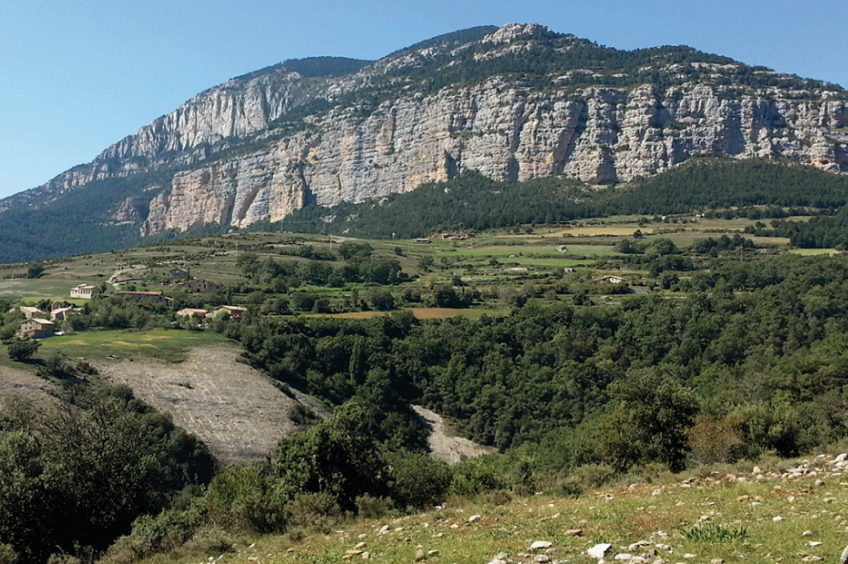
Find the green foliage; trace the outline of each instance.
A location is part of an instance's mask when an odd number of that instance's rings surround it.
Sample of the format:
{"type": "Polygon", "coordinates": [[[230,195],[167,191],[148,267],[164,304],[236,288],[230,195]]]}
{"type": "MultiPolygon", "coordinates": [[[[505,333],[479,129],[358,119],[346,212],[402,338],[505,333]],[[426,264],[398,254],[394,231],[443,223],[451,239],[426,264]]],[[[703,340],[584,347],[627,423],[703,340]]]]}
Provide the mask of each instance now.
{"type": "Polygon", "coordinates": [[[446,463],[432,459],[429,455],[402,451],[387,455],[390,496],[399,507],[412,507],[419,510],[443,501],[451,484],[453,475],[450,468],[446,463]]]}
{"type": "Polygon", "coordinates": [[[187,510],[165,510],[155,516],[147,514],[139,517],[133,522],[131,532],[127,535],[121,537],[110,547],[108,552],[113,561],[119,559],[130,561],[138,560],[149,556],[154,553],[172,550],[182,545],[196,533],[202,522],[199,512],[193,509],[187,510]]]}
{"type": "Polygon", "coordinates": [[[450,490],[453,494],[462,496],[471,497],[479,494],[503,489],[505,485],[494,469],[485,458],[463,460],[453,468],[453,479],[450,490]]]}
{"type": "Polygon", "coordinates": [[[70,384],[64,388],[64,401],[58,409],[41,417],[20,416],[12,420],[7,432],[0,434],[0,543],[10,543],[26,561],[42,562],[57,548],[72,555],[79,545],[101,551],[119,536],[128,532],[131,524],[139,515],[160,510],[173,493],[192,481],[210,477],[213,467],[212,458],[195,439],[176,429],[169,419],[152,411],[132,396],[128,389],[92,390],[70,384]],[[51,538],[49,546],[42,541],[51,538]]]}
{"type": "Polygon", "coordinates": [[[748,536],[747,528],[743,525],[733,526],[725,526],[711,523],[700,527],[694,527],[687,529],[681,529],[679,532],[686,540],[704,543],[720,543],[731,542],[743,539],[748,536]]]}
{"type": "Polygon", "coordinates": [[[32,358],[40,347],[41,346],[41,342],[34,340],[14,340],[7,346],[7,351],[10,359],[19,362],[26,362],[32,358]]]}
{"type": "Polygon", "coordinates": [[[330,495],[342,509],[353,510],[356,506],[355,499],[363,494],[380,495],[383,491],[387,474],[375,440],[367,432],[367,413],[364,408],[355,404],[348,404],[337,409],[331,419],[318,424],[303,433],[282,439],[275,450],[273,466],[275,476],[279,478],[286,489],[293,494],[308,493],[322,493],[330,495]]]}
{"type": "Polygon", "coordinates": [[[291,59],[282,63],[281,67],[288,71],[295,72],[307,77],[332,77],[341,76],[356,72],[371,62],[370,61],[360,60],[342,57],[311,57],[300,59],[291,59]]]}
{"type": "Polygon", "coordinates": [[[216,475],[209,485],[207,493],[200,504],[200,509],[207,520],[228,528],[259,532],[271,532],[284,530],[289,520],[285,505],[293,496],[277,482],[264,464],[256,463],[246,463],[231,466],[216,475]]]}
{"type": "Polygon", "coordinates": [[[599,438],[599,453],[602,458],[619,471],[624,471],[635,463],[657,460],[666,464],[673,472],[683,469],[687,452],[685,431],[694,424],[694,417],[698,410],[697,400],[692,392],[684,387],[672,377],[662,374],[654,368],[629,373],[627,378],[614,382],[608,390],[612,397],[613,411],[601,422],[599,438]]]}

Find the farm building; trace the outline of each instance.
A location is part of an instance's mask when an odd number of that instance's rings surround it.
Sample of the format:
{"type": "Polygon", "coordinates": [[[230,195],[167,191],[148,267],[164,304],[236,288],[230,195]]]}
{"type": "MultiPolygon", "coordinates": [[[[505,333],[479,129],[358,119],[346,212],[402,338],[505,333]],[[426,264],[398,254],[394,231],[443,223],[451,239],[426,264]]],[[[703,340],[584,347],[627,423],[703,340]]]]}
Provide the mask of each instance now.
{"type": "Polygon", "coordinates": [[[208,311],[204,309],[196,308],[185,308],[176,312],[176,316],[189,317],[193,315],[197,315],[200,317],[206,317],[208,311]]]}
{"type": "Polygon", "coordinates": [[[627,283],[626,279],[616,276],[612,275],[608,275],[594,280],[593,283],[596,284],[620,284],[627,283]]]}
{"type": "Polygon", "coordinates": [[[20,338],[25,338],[40,339],[50,337],[55,334],[55,325],[53,322],[43,319],[33,318],[22,322],[19,332],[20,338]]]}
{"type": "Polygon", "coordinates": [[[240,318],[243,314],[247,313],[247,309],[242,307],[236,306],[232,306],[222,305],[224,306],[219,306],[212,310],[206,313],[206,318],[214,318],[221,314],[225,312],[229,313],[230,317],[234,319],[240,318]]]}
{"type": "Polygon", "coordinates": [[[198,278],[190,280],[186,285],[190,292],[195,293],[204,293],[213,294],[218,292],[220,288],[218,284],[208,280],[198,278]]]}
{"type": "Polygon", "coordinates": [[[94,295],[98,295],[101,293],[101,289],[96,286],[81,284],[70,290],[70,298],[87,299],[91,299],[94,295]]]}

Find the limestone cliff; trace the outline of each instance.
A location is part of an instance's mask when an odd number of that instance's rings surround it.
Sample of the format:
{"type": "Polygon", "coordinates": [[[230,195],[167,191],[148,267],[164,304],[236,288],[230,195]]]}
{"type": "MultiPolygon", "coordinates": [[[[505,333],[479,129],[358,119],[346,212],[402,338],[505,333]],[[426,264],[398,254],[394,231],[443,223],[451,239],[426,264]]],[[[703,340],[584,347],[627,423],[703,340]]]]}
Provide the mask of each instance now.
{"type": "Polygon", "coordinates": [[[449,179],[465,169],[475,169],[492,178],[522,180],[551,175],[567,175],[594,184],[624,183],[638,176],[656,174],[697,154],[736,158],[785,157],[838,173],[848,172],[848,96],[839,86],[793,77],[679,47],[619,53],[536,25],[511,25],[498,30],[477,30],[477,37],[459,34],[434,39],[342,76],[306,76],[282,64],[215,87],[104,151],[93,163],[64,173],[43,187],[0,202],[0,210],[21,202],[56,197],[97,180],[161,172],[170,182],[158,178],[111,209],[112,221],[135,221],[143,234],[190,230],[210,222],[242,227],[258,220],[278,220],[309,202],[330,205],[343,201],[358,202],[413,189],[422,183],[449,179]]]}

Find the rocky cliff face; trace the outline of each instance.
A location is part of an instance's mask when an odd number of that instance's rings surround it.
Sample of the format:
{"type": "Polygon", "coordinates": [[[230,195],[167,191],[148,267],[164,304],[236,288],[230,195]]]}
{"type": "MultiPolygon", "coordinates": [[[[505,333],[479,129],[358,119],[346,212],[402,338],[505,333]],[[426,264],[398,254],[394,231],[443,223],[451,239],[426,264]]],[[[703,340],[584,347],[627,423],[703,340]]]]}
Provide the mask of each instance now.
{"type": "Polygon", "coordinates": [[[624,183],[638,176],[656,174],[697,154],[736,158],[784,157],[839,173],[848,172],[848,95],[840,88],[728,62],[659,60],[621,74],[576,68],[546,74],[543,88],[514,73],[493,72],[472,84],[451,84],[434,91],[421,91],[419,70],[433,64],[432,81],[461,62],[479,74],[479,65],[525,57],[566,56],[591,44],[535,26],[511,25],[472,42],[448,41],[401,53],[340,78],[307,78],[282,66],[253,77],[236,79],[204,93],[108,149],[91,165],[67,172],[33,194],[57,194],[84,186],[91,180],[173,167],[170,186],[151,184],[142,195],[134,194],[114,210],[113,220],[137,222],[144,235],[170,230],[183,231],[211,222],[241,227],[259,220],[278,220],[309,202],[330,205],[344,201],[358,202],[412,189],[425,182],[446,180],[469,168],[499,180],[524,180],[551,175],[568,175],[593,184],[624,183]],[[319,99],[326,105],[278,128],[294,111],[308,109],[319,99]]]}

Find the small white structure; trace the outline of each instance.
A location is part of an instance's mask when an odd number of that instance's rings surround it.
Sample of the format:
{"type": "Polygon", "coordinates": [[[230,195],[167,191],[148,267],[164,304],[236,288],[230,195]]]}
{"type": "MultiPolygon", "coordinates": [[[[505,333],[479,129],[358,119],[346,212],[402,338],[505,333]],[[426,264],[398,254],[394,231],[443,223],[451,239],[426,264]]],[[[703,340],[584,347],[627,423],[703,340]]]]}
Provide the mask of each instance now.
{"type": "Polygon", "coordinates": [[[594,284],[601,284],[605,283],[614,284],[620,284],[628,282],[620,277],[612,275],[608,275],[594,280],[594,284]]]}
{"type": "Polygon", "coordinates": [[[70,290],[70,298],[87,299],[91,299],[94,295],[98,295],[101,293],[101,289],[96,286],[81,284],[70,290]]]}

